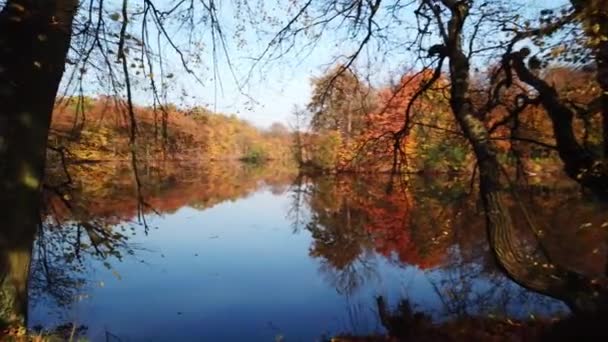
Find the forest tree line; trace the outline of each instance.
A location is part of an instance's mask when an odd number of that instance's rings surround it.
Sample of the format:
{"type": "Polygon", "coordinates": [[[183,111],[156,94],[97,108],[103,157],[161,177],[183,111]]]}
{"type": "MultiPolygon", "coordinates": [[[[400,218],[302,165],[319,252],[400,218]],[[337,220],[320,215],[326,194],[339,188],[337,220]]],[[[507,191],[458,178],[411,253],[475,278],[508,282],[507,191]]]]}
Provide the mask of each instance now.
{"type": "MultiPolygon", "coordinates": [[[[238,160],[257,163],[272,160],[288,164],[295,160],[302,168],[335,172],[387,172],[393,170],[398,160],[399,171],[429,171],[433,172],[472,171],[475,163],[474,155],[452,114],[449,103],[448,75],[442,75],[437,83],[413,103],[412,99],[418,90],[434,76],[429,71],[409,72],[386,84],[376,87],[356,71],[337,65],[318,77],[311,77],[312,94],[305,107],[294,109],[291,128],[276,122],[266,129],[261,129],[231,114],[216,113],[202,106],[186,108],[168,105],[157,108],[136,106],[139,143],[136,150],[138,158],[149,160],[160,159],[202,161],[238,160]],[[405,112],[412,111],[407,133],[396,148],[394,135],[404,126],[405,112]]],[[[97,98],[73,97],[64,99],[55,106],[50,136],[51,156],[59,149],[80,161],[129,159],[129,120],[117,99],[102,96],[97,98]]],[[[512,107],[499,106],[480,116],[499,149],[502,159],[516,170],[517,175],[557,171],[561,169],[551,123],[545,119],[547,111],[539,102],[522,108],[514,121],[512,107]]],[[[561,99],[581,108],[573,121],[575,136],[587,148],[602,154],[601,113],[585,111],[602,92],[594,76],[594,67],[573,68],[565,65],[545,69],[538,75],[554,86],[561,99]]],[[[484,91],[496,66],[475,73],[471,91],[473,105],[481,111],[487,100],[484,91]]],[[[517,103],[526,86],[519,81],[518,87],[504,91],[505,102],[517,103]]]]}
{"type": "MultiPolygon", "coordinates": [[[[233,114],[216,113],[204,107],[179,108],[171,104],[158,108],[139,106],[134,108],[138,122],[137,131],[138,142],[135,146],[136,158],[143,160],[177,160],[197,162],[216,161],[232,161],[239,160],[254,163],[273,161],[288,163],[291,157],[289,146],[291,140],[288,128],[280,123],[275,123],[266,129],[259,128],[233,114]]],[[[76,162],[89,162],[127,160],[131,157],[131,147],[129,143],[129,120],[117,99],[102,96],[95,98],[72,97],[64,99],[55,106],[49,139],[50,150],[49,157],[56,158],[61,155],[76,162]]]]}
{"type": "MultiPolygon", "coordinates": [[[[336,66],[321,76],[312,78],[313,94],[305,108],[297,108],[294,113],[296,122],[309,123],[295,139],[296,157],[301,165],[318,169],[337,171],[391,171],[397,152],[399,160],[404,160],[400,171],[431,171],[436,172],[472,170],[475,162],[473,153],[451,112],[448,75],[442,74],[437,82],[413,103],[413,97],[433,76],[430,71],[410,72],[401,76],[394,82],[378,87],[371,85],[367,78],[341,66],[336,66]],[[407,111],[412,111],[405,136],[396,148],[394,135],[403,128],[407,111]]],[[[547,111],[540,103],[536,102],[521,109],[514,118],[514,108],[499,106],[479,116],[498,147],[502,159],[516,168],[518,175],[544,172],[561,170],[551,123],[546,119],[547,111]]],[[[557,65],[539,72],[539,76],[555,88],[560,98],[579,109],[573,121],[575,136],[588,149],[602,154],[601,112],[587,110],[602,92],[594,76],[594,66],[588,65],[581,68],[557,65]]],[[[472,102],[477,112],[481,112],[487,100],[484,90],[491,81],[492,74],[497,67],[475,73],[470,91],[472,102]]],[[[507,89],[501,94],[512,107],[516,106],[522,92],[531,91],[521,82],[517,81],[517,87],[507,89]]]]}

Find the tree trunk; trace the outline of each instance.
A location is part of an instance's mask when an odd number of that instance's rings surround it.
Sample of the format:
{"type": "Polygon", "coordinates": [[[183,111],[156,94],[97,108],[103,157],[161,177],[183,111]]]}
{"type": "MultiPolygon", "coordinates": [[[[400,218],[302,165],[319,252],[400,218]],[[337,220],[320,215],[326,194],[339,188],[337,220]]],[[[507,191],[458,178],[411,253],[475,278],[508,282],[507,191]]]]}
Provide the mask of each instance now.
{"type": "MultiPolygon", "coordinates": [[[[41,191],[44,174],[47,140],[54,102],[63,73],[70,42],[72,22],[77,6],[77,0],[8,0],[0,15],[0,104],[0,182],[0,221],[2,225],[0,232],[0,247],[4,253],[0,258],[1,270],[10,276],[0,276],[2,292],[17,294],[22,297],[23,288],[17,288],[17,284],[22,287],[23,274],[27,275],[32,238],[40,221],[41,191]]],[[[23,303],[15,303],[14,314],[21,317],[11,321],[25,322],[23,303]]]]}
{"type": "Polygon", "coordinates": [[[304,154],[303,152],[304,148],[302,142],[301,132],[300,132],[299,128],[298,128],[295,133],[295,145],[294,149],[296,162],[297,162],[299,167],[302,167],[304,163],[304,154]]]}
{"type": "Polygon", "coordinates": [[[447,35],[445,39],[450,65],[450,106],[457,121],[472,147],[478,163],[480,194],[483,200],[487,223],[487,231],[489,243],[497,263],[507,276],[525,288],[562,300],[576,312],[595,312],[600,310],[608,295],[606,291],[600,292],[590,279],[576,273],[563,269],[558,266],[536,261],[517,243],[515,228],[509,210],[505,204],[503,189],[501,182],[501,167],[497,158],[496,148],[489,138],[489,132],[482,122],[473,115],[474,112],[469,94],[470,79],[469,62],[462,49],[462,31],[464,22],[469,13],[466,3],[443,0],[443,3],[450,9],[451,17],[447,26],[447,35]]]}
{"type": "Polygon", "coordinates": [[[23,326],[27,324],[28,294],[28,285],[29,269],[31,258],[34,235],[29,232],[14,232],[6,233],[4,228],[0,240],[0,331],[4,328],[14,326],[23,326]]]}
{"type": "Polygon", "coordinates": [[[456,115],[459,123],[472,145],[476,157],[478,161],[480,193],[484,206],[489,244],[499,266],[509,278],[525,288],[560,300],[566,303],[574,312],[581,313],[597,312],[602,309],[608,294],[595,286],[591,279],[577,273],[562,268],[558,265],[549,263],[547,254],[538,258],[530,256],[527,251],[522,249],[517,240],[517,233],[511,217],[511,213],[505,203],[503,187],[501,183],[501,167],[496,157],[496,149],[488,138],[489,134],[483,123],[473,116],[472,111],[467,111],[468,104],[460,105],[457,100],[454,105],[456,115]]]}

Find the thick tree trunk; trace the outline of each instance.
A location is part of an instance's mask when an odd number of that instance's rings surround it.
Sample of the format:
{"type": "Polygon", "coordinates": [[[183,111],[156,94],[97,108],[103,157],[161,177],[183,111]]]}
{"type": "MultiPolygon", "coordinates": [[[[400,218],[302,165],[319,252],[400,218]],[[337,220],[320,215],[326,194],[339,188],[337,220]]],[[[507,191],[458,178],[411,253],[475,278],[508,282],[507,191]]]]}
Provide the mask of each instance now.
{"type": "Polygon", "coordinates": [[[497,158],[497,150],[489,138],[489,132],[482,122],[473,115],[472,101],[469,97],[470,73],[469,62],[462,49],[462,31],[464,22],[468,14],[468,7],[464,2],[442,1],[451,10],[451,17],[448,23],[445,42],[450,63],[451,96],[450,105],[456,119],[465,135],[472,146],[478,163],[480,192],[484,205],[487,222],[488,240],[498,265],[515,282],[528,289],[562,300],[576,312],[595,312],[600,310],[607,296],[606,292],[596,288],[592,281],[583,276],[561,268],[557,265],[550,265],[532,258],[517,244],[515,228],[509,210],[505,204],[503,188],[501,181],[501,167],[497,158]]]}
{"type": "Polygon", "coordinates": [[[31,242],[40,221],[41,189],[44,173],[48,135],[55,98],[63,73],[70,42],[72,22],[77,6],[77,0],[9,0],[0,14],[0,104],[0,209],[0,247],[2,251],[0,258],[1,271],[6,274],[0,275],[2,292],[15,294],[12,317],[0,317],[1,320],[25,323],[24,287],[27,279],[31,242]]]}
{"type": "Polygon", "coordinates": [[[558,265],[550,264],[546,255],[538,259],[529,255],[519,244],[514,224],[511,217],[511,213],[504,201],[505,194],[501,181],[501,167],[496,157],[496,149],[488,138],[489,134],[482,122],[472,116],[472,112],[466,111],[467,105],[454,104],[455,112],[459,123],[472,145],[478,161],[480,189],[480,195],[483,201],[486,216],[488,240],[498,265],[511,279],[522,286],[531,290],[563,301],[575,312],[597,312],[603,309],[607,293],[596,287],[590,279],[577,273],[562,268],[558,265]]]}
{"type": "Polygon", "coordinates": [[[31,257],[34,236],[26,232],[21,236],[17,237],[18,232],[13,232],[8,238],[4,236],[0,237],[0,330],[6,327],[15,326],[23,326],[26,324],[28,303],[28,286],[29,268],[31,257]]]}

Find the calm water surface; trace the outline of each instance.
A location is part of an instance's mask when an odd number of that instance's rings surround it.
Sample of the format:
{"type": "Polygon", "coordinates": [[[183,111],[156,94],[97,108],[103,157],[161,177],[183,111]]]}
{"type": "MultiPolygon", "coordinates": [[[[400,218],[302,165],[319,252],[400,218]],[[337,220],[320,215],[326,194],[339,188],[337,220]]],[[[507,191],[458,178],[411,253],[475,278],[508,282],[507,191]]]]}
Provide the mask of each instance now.
{"type": "MultiPolygon", "coordinates": [[[[376,296],[384,296],[392,306],[405,297],[419,310],[429,314],[439,321],[463,315],[479,315],[517,317],[561,315],[568,310],[559,302],[522,289],[497,270],[488,250],[479,203],[457,183],[416,180],[412,191],[395,191],[387,195],[381,181],[336,177],[305,179],[290,176],[278,177],[271,172],[254,174],[234,171],[233,176],[190,173],[186,178],[174,178],[148,192],[150,201],[144,210],[147,227],[138,222],[129,195],[106,193],[94,196],[88,203],[90,219],[107,231],[120,233],[109,242],[70,224],[77,221],[72,217],[65,217],[62,227],[45,229],[35,243],[29,293],[29,326],[53,327],[67,322],[87,327],[85,334],[92,341],[208,341],[314,341],[340,333],[366,334],[383,331],[377,315],[376,296]]],[[[532,208],[542,208],[540,218],[547,226],[563,225],[565,235],[588,220],[600,226],[605,216],[600,208],[579,198],[575,191],[568,190],[553,202],[551,192],[540,191],[525,197],[532,208]]],[[[569,240],[568,248],[580,247],[588,250],[600,233],[577,234],[578,241],[569,240]]],[[[593,269],[598,264],[591,253],[571,262],[576,268],[593,269]]],[[[557,250],[564,237],[557,234],[554,239],[557,250]]]]}

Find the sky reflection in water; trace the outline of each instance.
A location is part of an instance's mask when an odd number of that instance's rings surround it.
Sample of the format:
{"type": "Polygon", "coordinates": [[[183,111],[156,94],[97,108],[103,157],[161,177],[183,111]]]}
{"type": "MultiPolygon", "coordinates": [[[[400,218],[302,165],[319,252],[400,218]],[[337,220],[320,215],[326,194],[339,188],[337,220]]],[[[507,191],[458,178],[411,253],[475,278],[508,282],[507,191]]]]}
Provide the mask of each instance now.
{"type": "MultiPolygon", "coordinates": [[[[263,187],[244,198],[222,202],[208,209],[200,210],[186,205],[173,213],[147,217],[151,228],[147,236],[139,226],[129,242],[135,249],[135,256],[125,256],[122,263],[110,258],[111,269],[106,268],[100,260],[85,260],[87,284],[81,291],[87,296],[67,306],[58,306],[44,296],[30,303],[29,325],[51,326],[66,322],[74,322],[88,327],[88,337],[94,341],[104,340],[108,332],[124,341],[199,340],[211,341],[248,340],[271,341],[281,335],[289,340],[309,341],[341,332],[366,333],[382,331],[375,307],[375,296],[383,295],[393,304],[402,298],[409,298],[417,308],[431,314],[438,320],[464,313],[500,314],[505,310],[510,315],[524,317],[532,313],[536,315],[549,314],[565,310],[560,303],[523,290],[475,258],[466,258],[456,245],[443,252],[449,256],[440,264],[423,270],[416,265],[405,265],[393,252],[388,258],[369,249],[341,270],[335,268],[321,256],[312,257],[314,242],[307,225],[314,214],[308,204],[301,207],[302,224],[294,228],[293,211],[294,195],[292,191],[281,192],[263,187]],[[470,306],[455,304],[454,297],[468,298],[470,306]],[[356,280],[356,286],[343,286],[345,276],[356,280]]],[[[479,250],[480,260],[487,259],[485,251],[479,250]]]]}

